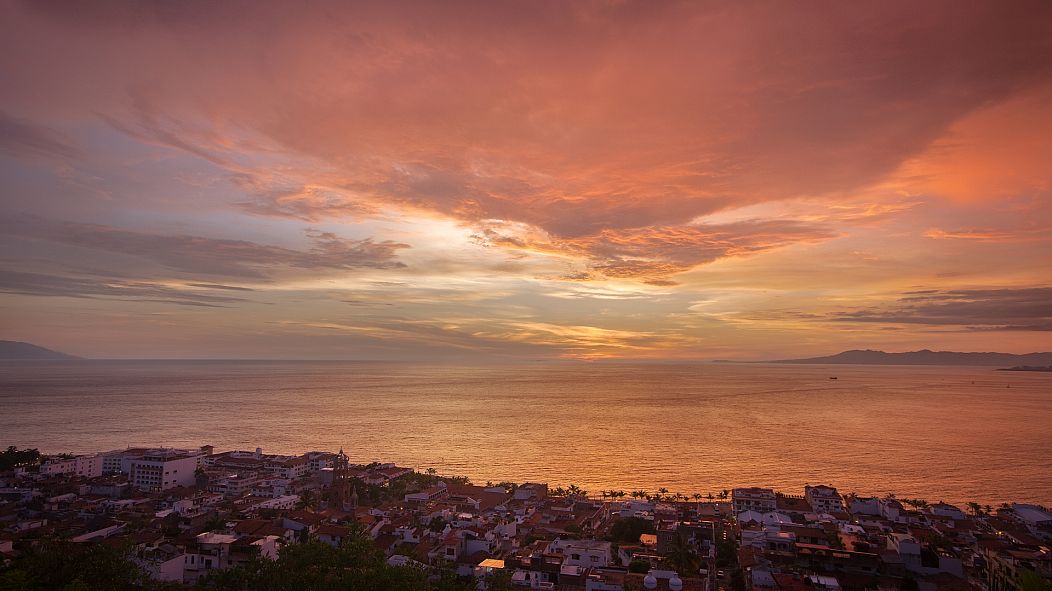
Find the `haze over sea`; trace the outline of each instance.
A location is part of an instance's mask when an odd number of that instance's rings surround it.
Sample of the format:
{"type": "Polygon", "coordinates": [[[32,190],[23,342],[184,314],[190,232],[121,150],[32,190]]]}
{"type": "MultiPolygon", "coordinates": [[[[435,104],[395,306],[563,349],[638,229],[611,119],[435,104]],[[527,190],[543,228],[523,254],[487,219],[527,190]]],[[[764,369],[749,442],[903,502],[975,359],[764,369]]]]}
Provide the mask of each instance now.
{"type": "Polygon", "coordinates": [[[993,504],[1005,501],[1052,502],[1052,374],[995,371],[991,368],[930,367],[579,363],[465,367],[395,363],[297,362],[75,361],[0,364],[0,443],[52,452],[87,452],[141,445],[194,446],[213,443],[218,449],[263,447],[268,453],[345,449],[354,462],[385,461],[471,477],[475,482],[506,480],[577,484],[593,492],[609,489],[713,493],[736,486],[765,485],[796,493],[807,483],[832,483],[845,492],[993,504]]]}

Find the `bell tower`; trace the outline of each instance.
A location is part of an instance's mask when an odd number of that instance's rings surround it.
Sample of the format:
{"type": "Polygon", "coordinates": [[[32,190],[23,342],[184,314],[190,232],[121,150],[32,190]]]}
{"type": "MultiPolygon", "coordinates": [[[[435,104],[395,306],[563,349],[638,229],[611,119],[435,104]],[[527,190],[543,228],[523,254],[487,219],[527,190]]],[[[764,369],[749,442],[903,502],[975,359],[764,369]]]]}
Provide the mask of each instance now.
{"type": "Polygon", "coordinates": [[[341,449],[334,460],[333,487],[333,491],[334,503],[339,510],[346,511],[348,506],[349,468],[348,458],[341,447],[341,449]]]}

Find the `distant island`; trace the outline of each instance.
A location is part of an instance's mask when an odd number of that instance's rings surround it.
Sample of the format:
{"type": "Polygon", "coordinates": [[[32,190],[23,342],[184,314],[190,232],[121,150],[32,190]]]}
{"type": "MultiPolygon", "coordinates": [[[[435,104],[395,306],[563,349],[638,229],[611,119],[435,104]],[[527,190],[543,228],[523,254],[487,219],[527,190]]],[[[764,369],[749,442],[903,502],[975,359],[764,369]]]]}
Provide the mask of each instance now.
{"type": "Polygon", "coordinates": [[[1038,372],[1052,372],[1052,366],[1016,366],[1014,367],[1006,368],[1002,368],[997,371],[1015,371],[1038,372]]]}
{"type": "Polygon", "coordinates": [[[25,342],[0,340],[0,360],[69,360],[80,359],[78,357],[52,350],[25,342]]]}
{"type": "MultiPolygon", "coordinates": [[[[1052,366],[1052,352],[1042,352],[1023,354],[1015,354],[991,352],[968,352],[934,351],[925,349],[919,351],[892,353],[876,350],[849,350],[831,356],[754,362],[750,363],[809,364],[852,364],[875,365],[942,365],[965,366],[990,366],[1039,367],[1052,366]]],[[[1021,370],[1017,371],[1035,371],[1035,369],[1021,370]]]]}

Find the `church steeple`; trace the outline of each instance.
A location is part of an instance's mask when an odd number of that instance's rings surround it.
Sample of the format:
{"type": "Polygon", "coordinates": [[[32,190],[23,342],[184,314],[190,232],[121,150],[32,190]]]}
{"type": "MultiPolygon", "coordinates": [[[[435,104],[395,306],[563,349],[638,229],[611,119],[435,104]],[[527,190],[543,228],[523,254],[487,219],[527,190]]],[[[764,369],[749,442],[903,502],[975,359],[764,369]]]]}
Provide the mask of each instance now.
{"type": "Polygon", "coordinates": [[[333,494],[336,507],[342,511],[347,511],[349,502],[348,504],[349,469],[349,464],[348,459],[341,446],[341,448],[334,461],[334,466],[333,494]]]}

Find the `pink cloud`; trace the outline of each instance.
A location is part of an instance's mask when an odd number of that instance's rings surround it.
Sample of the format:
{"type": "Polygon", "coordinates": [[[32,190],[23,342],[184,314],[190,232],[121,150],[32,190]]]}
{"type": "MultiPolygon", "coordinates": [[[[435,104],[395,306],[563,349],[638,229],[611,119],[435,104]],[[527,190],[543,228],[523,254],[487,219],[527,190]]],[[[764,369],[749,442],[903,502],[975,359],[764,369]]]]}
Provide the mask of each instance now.
{"type": "Polygon", "coordinates": [[[315,220],[381,205],[401,204],[467,220],[494,218],[527,222],[569,239],[602,231],[683,224],[694,217],[745,204],[816,194],[840,195],[876,181],[925,148],[952,123],[976,109],[1048,79],[1050,45],[1045,26],[1052,9],[1047,3],[884,3],[862,7],[834,4],[807,6],[733,3],[706,5],[637,3],[579,6],[560,4],[376,4],[293,12],[282,4],[145,6],[132,4],[10,4],[5,11],[5,102],[27,115],[92,118],[99,112],[127,128],[216,160],[219,155],[170,132],[159,114],[188,126],[200,121],[213,132],[212,145],[238,149],[237,134],[257,134],[296,157],[315,162],[324,185],[355,194],[355,199],[319,199],[315,193],[262,192],[250,205],[253,211],[315,220]],[[27,53],[35,38],[61,40],[27,53]]]}

